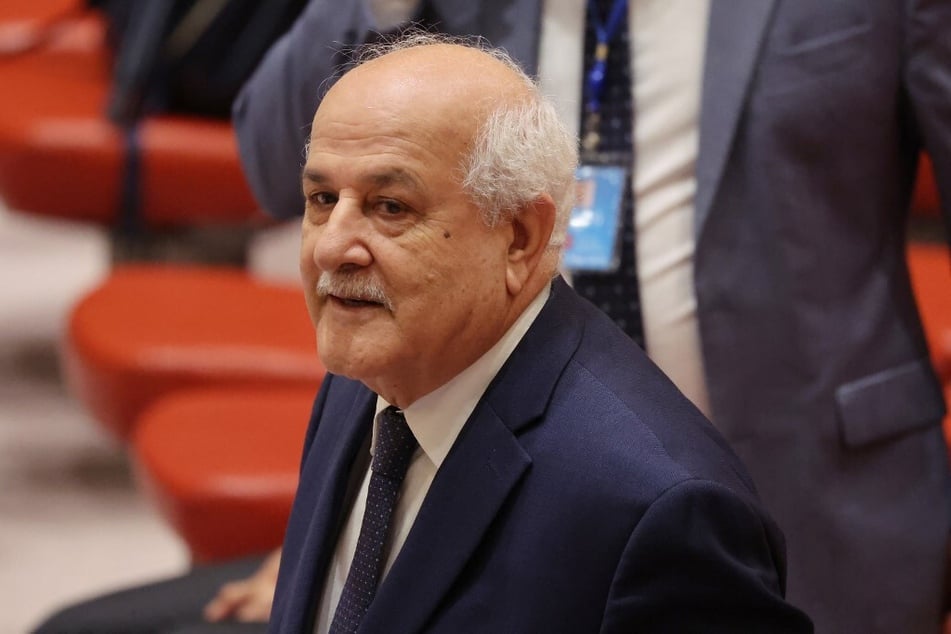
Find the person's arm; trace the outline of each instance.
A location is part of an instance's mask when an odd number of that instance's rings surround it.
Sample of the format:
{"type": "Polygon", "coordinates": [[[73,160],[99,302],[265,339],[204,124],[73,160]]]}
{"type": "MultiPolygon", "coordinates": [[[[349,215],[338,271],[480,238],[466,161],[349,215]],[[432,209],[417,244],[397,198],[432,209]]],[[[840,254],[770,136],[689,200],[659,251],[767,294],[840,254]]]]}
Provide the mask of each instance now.
{"type": "MultiPolygon", "coordinates": [[[[930,156],[947,234],[951,239],[951,36],[951,4],[944,0],[907,0],[906,4],[905,28],[904,75],[906,91],[910,104],[909,111],[914,118],[914,124],[907,126],[918,131],[923,148],[930,156]]],[[[947,584],[944,599],[946,615],[945,630],[951,632],[951,584],[947,584]]],[[[949,536],[946,563],[947,577],[951,579],[951,536],[949,536]]]]}
{"type": "Polygon", "coordinates": [[[769,632],[773,634],[804,634],[814,631],[810,619],[783,599],[785,567],[782,537],[760,508],[722,485],[702,480],[689,480],[672,487],[652,503],[633,530],[613,580],[601,630],[602,634],[620,634],[628,632],[703,632],[709,634],[743,632],[769,632]]]}
{"type": "Polygon", "coordinates": [[[915,121],[906,127],[917,130],[923,147],[931,159],[946,227],[951,228],[951,36],[951,4],[945,0],[906,0],[905,30],[904,73],[906,91],[910,104],[908,111],[915,121]]]}
{"type": "Polygon", "coordinates": [[[420,3],[416,0],[346,0],[339,2],[327,0],[311,0],[294,25],[269,51],[233,104],[233,118],[244,172],[259,204],[271,215],[278,218],[298,216],[303,210],[300,175],[304,159],[303,150],[318,103],[322,85],[333,77],[339,65],[347,61],[341,52],[363,44],[373,32],[389,27],[403,15],[413,17],[420,3]]]}
{"type": "Polygon", "coordinates": [[[217,595],[204,607],[204,616],[206,620],[214,622],[230,619],[242,622],[266,622],[270,615],[280,562],[281,550],[278,549],[269,554],[255,573],[247,578],[227,583],[220,588],[217,595]]]}

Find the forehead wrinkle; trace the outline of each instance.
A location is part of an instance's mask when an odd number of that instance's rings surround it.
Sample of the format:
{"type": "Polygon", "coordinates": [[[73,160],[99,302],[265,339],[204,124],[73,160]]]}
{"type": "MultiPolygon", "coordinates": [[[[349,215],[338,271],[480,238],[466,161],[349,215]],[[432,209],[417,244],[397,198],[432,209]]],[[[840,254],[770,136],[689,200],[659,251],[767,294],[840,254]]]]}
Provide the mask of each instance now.
{"type": "Polygon", "coordinates": [[[315,116],[310,137],[310,148],[323,145],[322,150],[331,152],[336,147],[363,146],[370,150],[387,145],[412,145],[428,151],[443,144],[447,136],[458,134],[458,117],[454,118],[456,125],[442,123],[433,120],[432,112],[421,116],[416,106],[406,109],[365,108],[363,113],[347,109],[341,112],[336,109],[318,110],[315,116]]]}
{"type": "MultiPolygon", "coordinates": [[[[398,166],[394,167],[385,167],[357,175],[356,181],[380,187],[399,185],[416,189],[422,189],[423,185],[420,179],[411,171],[398,166]]],[[[303,180],[316,184],[323,184],[333,182],[333,178],[318,167],[305,166],[301,176],[303,180]]]]}
{"type": "Polygon", "coordinates": [[[322,169],[322,164],[331,157],[345,161],[347,165],[353,165],[355,160],[370,166],[363,172],[378,172],[381,178],[385,177],[392,182],[405,182],[420,186],[422,182],[418,172],[430,161],[440,164],[459,159],[454,153],[446,153],[447,143],[438,141],[434,132],[407,127],[404,131],[376,132],[369,136],[357,134],[349,138],[342,138],[315,130],[308,148],[307,161],[303,171],[319,172],[330,181],[330,169],[322,169]]]}
{"type": "Polygon", "coordinates": [[[359,68],[344,78],[352,81],[339,84],[327,95],[315,114],[311,135],[313,142],[322,137],[331,137],[336,142],[353,140],[370,142],[377,138],[384,137],[423,147],[427,150],[445,147],[447,140],[466,141],[474,132],[478,121],[500,100],[479,89],[479,82],[461,81],[451,75],[443,75],[427,81],[417,73],[408,77],[400,73],[379,76],[375,73],[365,73],[359,68]]]}

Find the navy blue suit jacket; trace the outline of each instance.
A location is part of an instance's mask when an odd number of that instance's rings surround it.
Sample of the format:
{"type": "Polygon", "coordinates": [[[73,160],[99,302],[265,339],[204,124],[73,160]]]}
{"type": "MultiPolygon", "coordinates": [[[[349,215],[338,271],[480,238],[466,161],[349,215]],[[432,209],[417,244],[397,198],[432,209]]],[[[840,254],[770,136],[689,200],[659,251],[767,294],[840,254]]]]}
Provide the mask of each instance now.
{"type": "MultiPolygon", "coordinates": [[[[360,632],[681,632],[811,632],[808,620],[782,600],[785,560],[782,535],[760,505],[746,471],[716,431],[613,323],[558,280],[548,303],[479,402],[435,478],[407,540],[365,617],[360,632]]],[[[317,399],[304,451],[300,486],[288,528],[270,631],[291,633],[312,632],[314,613],[346,508],[346,493],[354,462],[370,431],[376,396],[360,383],[329,375],[317,399]]]]}

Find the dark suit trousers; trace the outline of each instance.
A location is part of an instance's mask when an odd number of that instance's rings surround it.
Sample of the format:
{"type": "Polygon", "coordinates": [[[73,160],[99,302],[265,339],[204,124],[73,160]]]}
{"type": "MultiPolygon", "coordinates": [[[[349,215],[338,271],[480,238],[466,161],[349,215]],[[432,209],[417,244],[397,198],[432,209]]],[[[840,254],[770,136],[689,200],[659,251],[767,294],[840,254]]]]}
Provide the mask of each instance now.
{"type": "Polygon", "coordinates": [[[213,598],[224,583],[247,577],[259,568],[263,560],[263,556],[196,567],[184,575],[115,592],[69,606],[57,612],[36,628],[35,634],[261,634],[266,631],[266,623],[245,624],[232,622],[216,623],[205,622],[202,616],[203,606],[213,598]]]}

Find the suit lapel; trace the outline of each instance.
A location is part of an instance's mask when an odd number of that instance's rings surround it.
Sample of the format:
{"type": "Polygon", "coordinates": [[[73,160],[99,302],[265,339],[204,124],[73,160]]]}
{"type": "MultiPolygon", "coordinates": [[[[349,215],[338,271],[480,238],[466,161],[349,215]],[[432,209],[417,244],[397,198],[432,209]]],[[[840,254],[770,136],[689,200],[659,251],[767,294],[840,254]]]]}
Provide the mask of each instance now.
{"type": "Polygon", "coordinates": [[[579,342],[583,327],[566,306],[577,300],[564,282],[559,280],[547,305],[497,376],[465,426],[447,458],[437,474],[404,545],[390,572],[381,585],[360,629],[364,632],[386,631],[407,632],[421,630],[480,545],[486,531],[531,464],[531,459],[519,441],[518,434],[524,427],[538,421],[544,412],[556,383],[579,342]]]}
{"type": "Polygon", "coordinates": [[[483,404],[468,422],[451,454],[438,473],[401,551],[391,570],[379,588],[361,627],[360,632],[409,632],[420,631],[478,546],[485,531],[531,461],[505,425],[483,404]]]}
{"type": "Polygon", "coordinates": [[[695,235],[699,239],[721,179],[729,152],[735,135],[757,59],[775,0],[711,0],[710,17],[701,100],[699,151],[697,162],[697,183],[695,235]]]}
{"type": "Polygon", "coordinates": [[[342,520],[347,491],[356,454],[364,444],[371,427],[376,396],[360,384],[333,376],[333,388],[339,389],[341,393],[331,393],[324,411],[316,413],[320,422],[304,464],[297,499],[309,501],[307,508],[295,509],[291,519],[309,522],[303,535],[299,558],[286,585],[291,595],[288,608],[281,611],[286,620],[295,619],[296,623],[282,623],[276,630],[292,632],[305,631],[313,628],[313,617],[342,520]]]}

